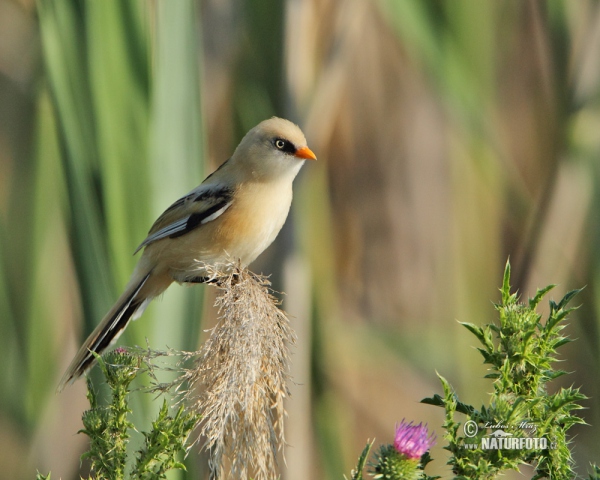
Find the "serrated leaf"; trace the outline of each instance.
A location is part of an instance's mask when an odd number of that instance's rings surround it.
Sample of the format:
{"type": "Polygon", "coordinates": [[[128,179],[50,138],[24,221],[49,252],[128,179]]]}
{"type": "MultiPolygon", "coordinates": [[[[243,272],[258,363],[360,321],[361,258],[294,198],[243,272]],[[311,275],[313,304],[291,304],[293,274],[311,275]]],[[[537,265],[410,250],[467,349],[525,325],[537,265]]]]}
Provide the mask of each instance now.
{"type": "Polygon", "coordinates": [[[551,290],[557,286],[555,284],[551,284],[542,289],[538,289],[535,296],[529,300],[528,304],[530,309],[535,309],[544,296],[551,290]]]}
{"type": "Polygon", "coordinates": [[[568,337],[559,337],[556,341],[552,343],[552,348],[554,349],[558,348],[563,345],[564,345],[573,341],[573,340],[568,337]]]}
{"type": "Polygon", "coordinates": [[[494,358],[494,356],[489,353],[485,350],[477,346],[477,350],[480,352],[484,359],[484,363],[486,364],[490,364],[495,365],[494,358]]]}
{"type": "Polygon", "coordinates": [[[503,282],[501,291],[502,293],[502,304],[505,306],[509,304],[510,300],[510,279],[511,271],[510,260],[508,259],[506,263],[503,278],[503,282]]]}
{"type": "Polygon", "coordinates": [[[555,330],[556,325],[574,310],[576,308],[571,308],[569,309],[561,310],[557,310],[552,313],[548,319],[546,323],[545,330],[546,334],[548,334],[555,330]]]}
{"type": "Polygon", "coordinates": [[[420,403],[426,404],[443,407],[445,406],[445,399],[438,394],[436,394],[432,397],[428,397],[421,400],[420,403]]]}
{"type": "Polygon", "coordinates": [[[453,394],[452,389],[448,381],[441,375],[436,371],[436,374],[442,384],[443,389],[446,397],[453,394]]]}
{"type": "Polygon", "coordinates": [[[561,376],[570,373],[564,370],[548,370],[544,372],[545,377],[549,378],[547,379],[549,380],[553,380],[561,376]]]}
{"type": "Polygon", "coordinates": [[[591,466],[593,470],[592,474],[589,475],[589,480],[600,480],[600,467],[594,464],[591,464],[591,466]]]}
{"type": "Polygon", "coordinates": [[[501,331],[500,327],[494,324],[490,324],[489,323],[488,328],[496,333],[500,333],[501,331]]]}
{"type": "Polygon", "coordinates": [[[472,406],[464,403],[457,400],[456,403],[456,411],[460,413],[462,413],[469,416],[473,416],[473,415],[478,413],[476,409],[472,406]]]}
{"type": "Polygon", "coordinates": [[[522,343],[527,344],[527,343],[535,333],[536,333],[534,329],[530,329],[532,330],[527,331],[523,337],[522,339],[522,343]]]}
{"type": "Polygon", "coordinates": [[[566,406],[569,406],[569,409],[579,409],[584,408],[574,403],[578,401],[585,400],[587,397],[577,391],[563,390],[553,396],[552,401],[550,405],[550,411],[557,412],[566,406]]]}
{"type": "Polygon", "coordinates": [[[351,472],[351,480],[363,480],[363,471],[365,467],[368,457],[373,446],[375,439],[371,440],[373,441],[368,441],[359,458],[357,464],[356,469],[351,472]]]}
{"type": "Polygon", "coordinates": [[[472,333],[479,339],[481,343],[486,344],[484,334],[482,328],[474,324],[467,322],[459,322],[460,324],[466,328],[472,333]]]}
{"type": "Polygon", "coordinates": [[[565,307],[572,299],[574,297],[582,291],[586,287],[581,287],[583,288],[572,290],[566,294],[565,295],[560,301],[557,308],[561,309],[565,307]]]}

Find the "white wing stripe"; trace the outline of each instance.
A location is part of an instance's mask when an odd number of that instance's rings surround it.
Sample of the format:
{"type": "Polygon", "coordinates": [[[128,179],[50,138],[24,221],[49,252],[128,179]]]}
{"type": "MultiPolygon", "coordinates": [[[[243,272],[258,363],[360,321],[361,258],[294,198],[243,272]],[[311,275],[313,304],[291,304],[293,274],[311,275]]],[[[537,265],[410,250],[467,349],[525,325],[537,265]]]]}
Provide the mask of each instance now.
{"type": "Polygon", "coordinates": [[[205,224],[213,220],[214,220],[224,213],[229,207],[232,203],[233,202],[229,202],[220,209],[205,218],[201,221],[201,224],[205,224]]]}

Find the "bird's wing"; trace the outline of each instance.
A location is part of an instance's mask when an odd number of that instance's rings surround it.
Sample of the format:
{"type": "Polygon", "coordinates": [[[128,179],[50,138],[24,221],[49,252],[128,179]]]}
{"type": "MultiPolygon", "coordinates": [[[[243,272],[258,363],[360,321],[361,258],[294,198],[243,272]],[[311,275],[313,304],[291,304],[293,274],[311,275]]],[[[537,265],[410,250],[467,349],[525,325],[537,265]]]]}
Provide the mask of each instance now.
{"type": "Polygon", "coordinates": [[[233,201],[233,189],[228,186],[204,183],[191,192],[173,203],[154,223],[146,239],[139,245],[134,254],[146,246],[158,240],[165,238],[175,238],[183,235],[217,218],[229,208],[233,201]]]}

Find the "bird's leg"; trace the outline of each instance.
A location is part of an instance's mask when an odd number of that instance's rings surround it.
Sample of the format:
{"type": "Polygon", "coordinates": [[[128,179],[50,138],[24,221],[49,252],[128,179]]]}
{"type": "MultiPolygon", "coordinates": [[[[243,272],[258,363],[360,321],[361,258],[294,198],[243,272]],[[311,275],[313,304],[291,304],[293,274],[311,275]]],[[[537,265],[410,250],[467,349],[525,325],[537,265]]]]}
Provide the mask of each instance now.
{"type": "MultiPolygon", "coordinates": [[[[198,284],[204,283],[209,284],[213,284],[220,285],[223,281],[218,278],[211,278],[207,276],[198,276],[196,277],[191,277],[184,280],[183,283],[198,284]]],[[[238,284],[239,279],[239,274],[233,274],[232,279],[232,285],[238,284]]]]}
{"type": "Polygon", "coordinates": [[[196,276],[198,277],[193,277],[185,279],[184,282],[185,283],[199,284],[200,283],[215,283],[217,282],[216,278],[211,280],[210,278],[206,276],[196,276]]]}

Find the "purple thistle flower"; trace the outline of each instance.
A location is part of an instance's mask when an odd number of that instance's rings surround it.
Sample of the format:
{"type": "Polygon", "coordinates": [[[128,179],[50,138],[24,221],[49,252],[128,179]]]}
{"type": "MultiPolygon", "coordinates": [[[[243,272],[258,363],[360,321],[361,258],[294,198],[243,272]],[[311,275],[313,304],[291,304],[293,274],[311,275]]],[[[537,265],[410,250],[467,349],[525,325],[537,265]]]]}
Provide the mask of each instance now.
{"type": "Polygon", "coordinates": [[[114,352],[120,354],[126,354],[127,352],[126,348],[122,347],[118,347],[114,349],[114,352]]]}
{"type": "Polygon", "coordinates": [[[423,426],[421,422],[417,425],[413,425],[413,422],[407,423],[403,419],[399,426],[397,424],[395,433],[394,446],[397,452],[411,459],[420,459],[424,453],[434,445],[436,440],[434,433],[429,436],[427,424],[423,426]]]}

